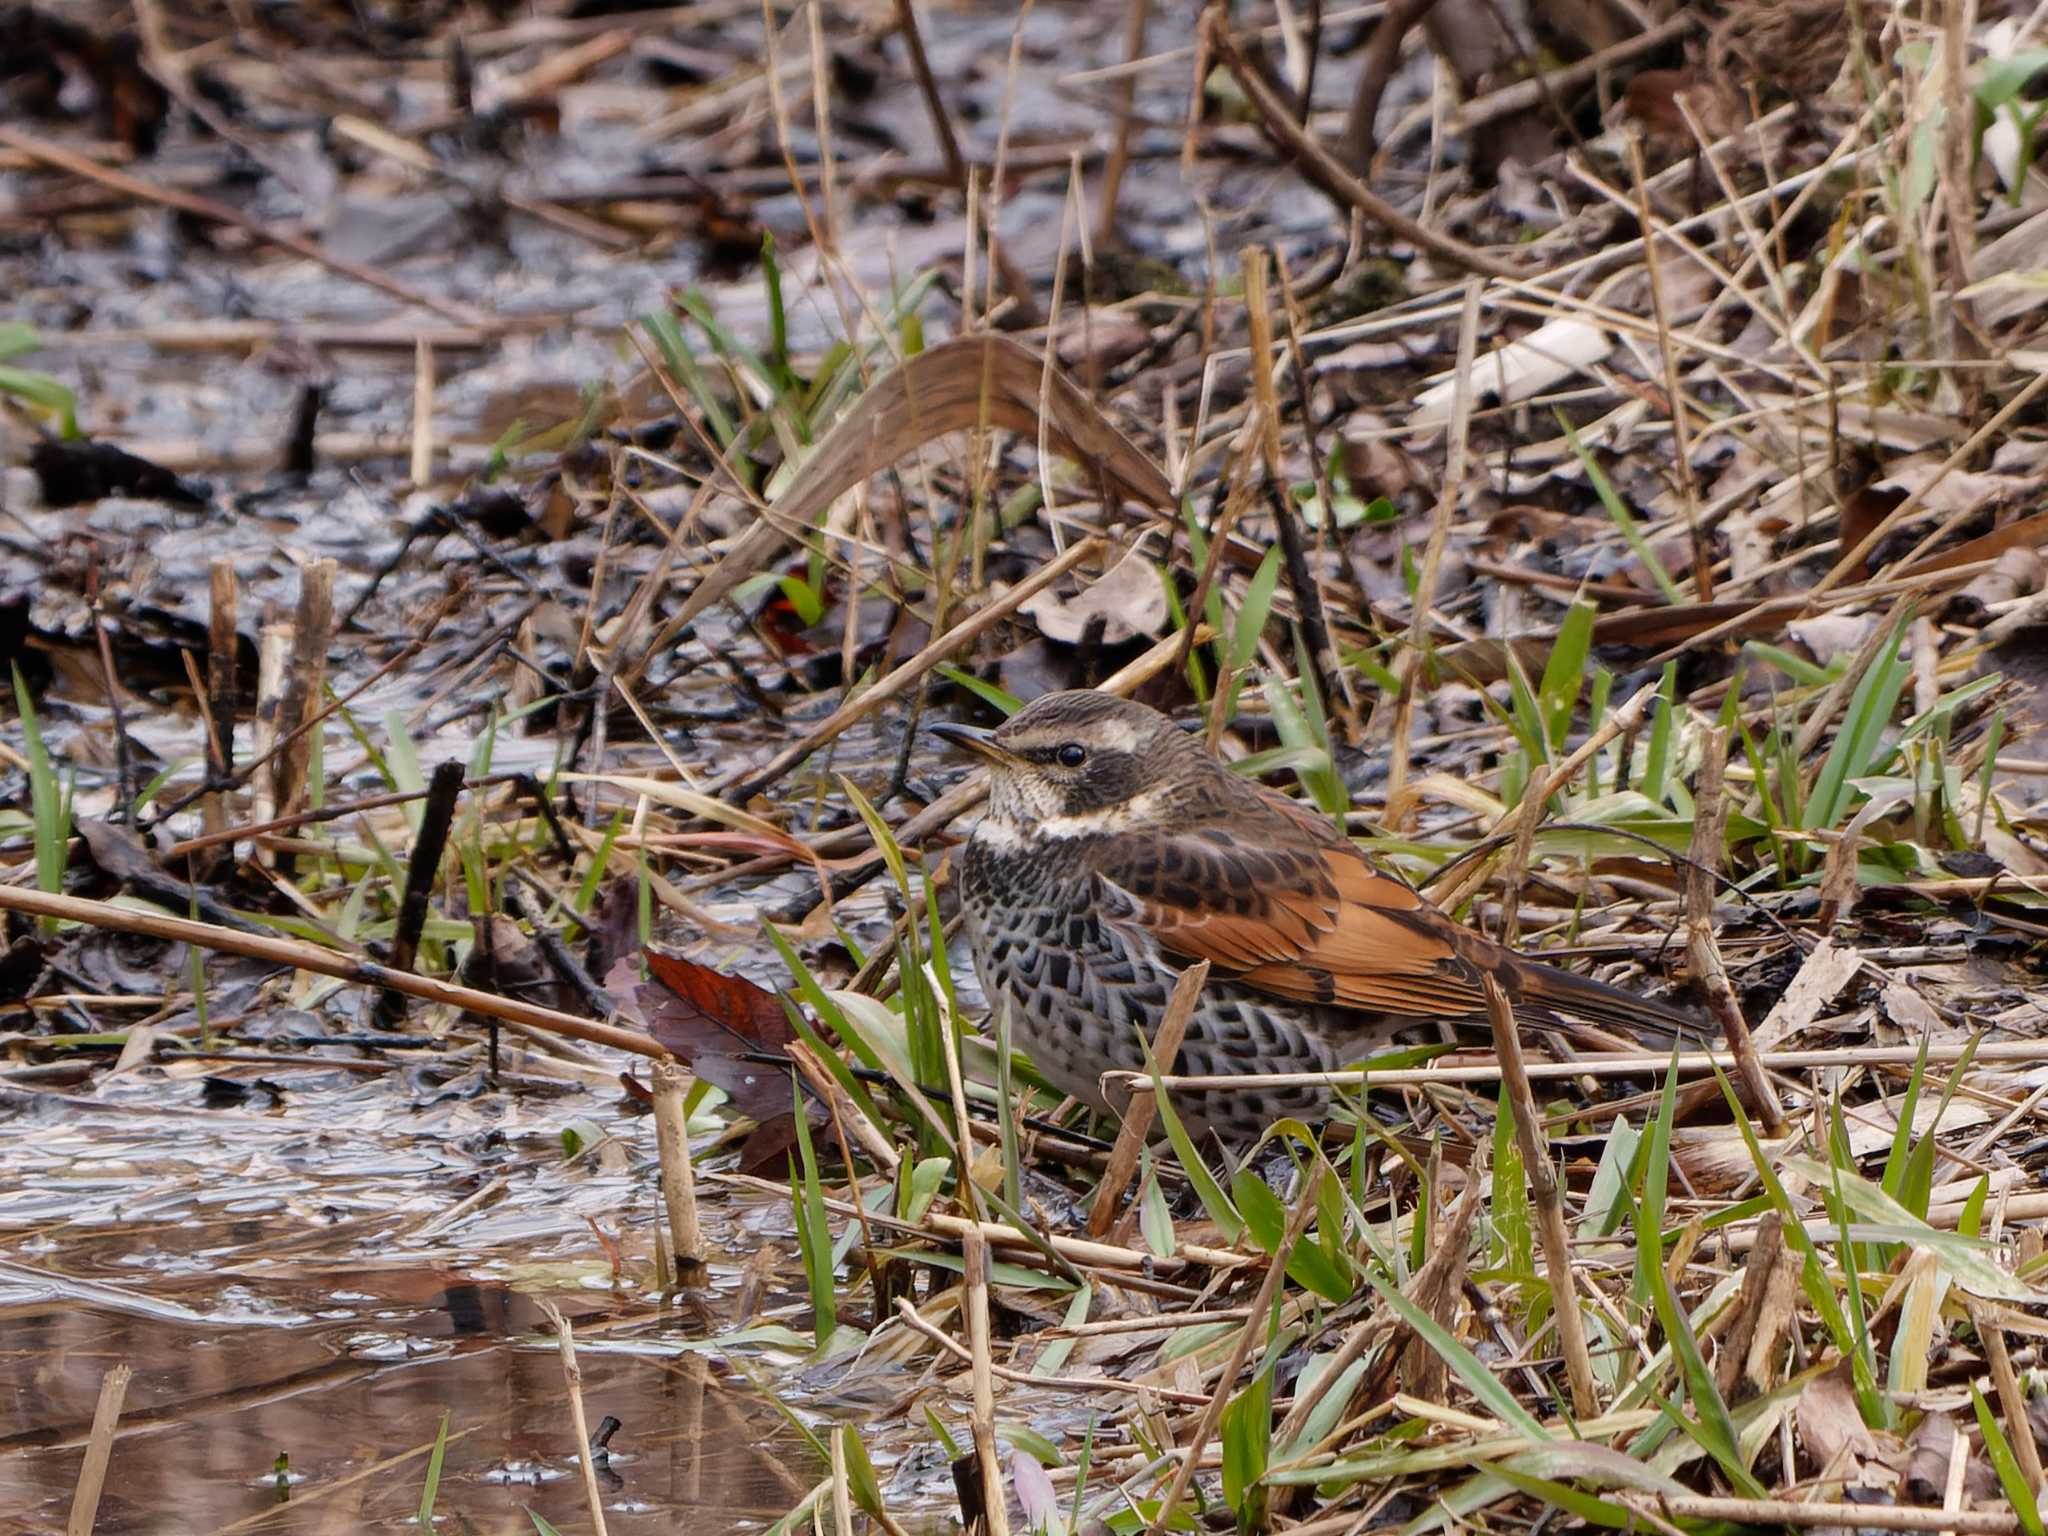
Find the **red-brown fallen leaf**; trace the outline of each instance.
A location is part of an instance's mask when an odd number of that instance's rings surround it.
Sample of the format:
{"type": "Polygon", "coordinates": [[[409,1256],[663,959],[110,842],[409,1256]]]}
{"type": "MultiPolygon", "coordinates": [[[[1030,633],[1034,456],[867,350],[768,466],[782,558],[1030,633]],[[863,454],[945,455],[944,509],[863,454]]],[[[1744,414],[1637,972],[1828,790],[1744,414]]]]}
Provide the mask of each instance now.
{"type": "Polygon", "coordinates": [[[736,1110],[759,1123],[742,1150],[741,1171],[756,1172],[776,1165],[795,1140],[791,1075],[795,1066],[775,1063],[796,1035],[779,997],[742,977],[724,973],[683,958],[644,948],[641,953],[654,979],[641,982],[630,958],[621,961],[606,978],[606,986],[626,1013],[701,1078],[724,1090],[736,1110]]]}

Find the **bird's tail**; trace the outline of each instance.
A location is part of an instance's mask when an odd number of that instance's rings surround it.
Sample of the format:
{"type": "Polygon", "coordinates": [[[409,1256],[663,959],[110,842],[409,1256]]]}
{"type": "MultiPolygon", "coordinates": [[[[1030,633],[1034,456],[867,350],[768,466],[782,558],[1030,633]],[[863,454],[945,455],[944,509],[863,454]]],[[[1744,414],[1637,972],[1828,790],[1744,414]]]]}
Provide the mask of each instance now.
{"type": "Polygon", "coordinates": [[[1646,1041],[1668,1044],[1675,1039],[1698,1044],[1713,1040],[1719,1033],[1707,1018],[1696,1012],[1646,998],[1626,990],[1544,964],[1517,957],[1522,1002],[1617,1028],[1646,1041]]]}

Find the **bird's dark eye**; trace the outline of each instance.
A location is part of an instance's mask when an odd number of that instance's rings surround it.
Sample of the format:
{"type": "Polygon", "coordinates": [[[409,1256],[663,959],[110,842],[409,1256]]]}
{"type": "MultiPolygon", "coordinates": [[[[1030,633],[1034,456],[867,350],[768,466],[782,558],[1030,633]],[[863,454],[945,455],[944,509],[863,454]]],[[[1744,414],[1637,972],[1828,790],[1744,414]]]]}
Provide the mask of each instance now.
{"type": "Polygon", "coordinates": [[[1056,761],[1062,766],[1068,768],[1078,768],[1085,761],[1087,754],[1085,748],[1077,743],[1069,743],[1059,746],[1055,753],[1056,761]]]}

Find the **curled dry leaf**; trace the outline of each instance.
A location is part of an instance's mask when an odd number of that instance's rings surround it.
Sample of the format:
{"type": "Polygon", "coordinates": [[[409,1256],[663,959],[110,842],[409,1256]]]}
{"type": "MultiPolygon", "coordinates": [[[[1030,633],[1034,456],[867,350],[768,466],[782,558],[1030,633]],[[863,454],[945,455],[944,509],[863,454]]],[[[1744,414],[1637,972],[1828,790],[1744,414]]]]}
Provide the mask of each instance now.
{"type": "Polygon", "coordinates": [[[1103,576],[1070,597],[1049,588],[1022,604],[1021,611],[1032,618],[1046,638],[1066,644],[1078,643],[1093,621],[1102,620],[1102,642],[1112,645],[1136,638],[1155,638],[1163,632],[1168,616],[1165,588],[1159,572],[1141,541],[1103,576]]]}
{"type": "Polygon", "coordinates": [[[1004,336],[977,335],[953,339],[905,360],[874,382],[834,423],[772,506],[699,583],[668,628],[679,630],[765,565],[796,533],[808,527],[837,497],[935,438],[987,424],[1038,437],[1042,396],[1045,438],[1053,451],[1097,469],[1112,492],[1166,510],[1173,506],[1173,488],[1156,462],[1109,421],[1083,391],[1058,368],[1048,369],[1039,355],[1004,336]]]}

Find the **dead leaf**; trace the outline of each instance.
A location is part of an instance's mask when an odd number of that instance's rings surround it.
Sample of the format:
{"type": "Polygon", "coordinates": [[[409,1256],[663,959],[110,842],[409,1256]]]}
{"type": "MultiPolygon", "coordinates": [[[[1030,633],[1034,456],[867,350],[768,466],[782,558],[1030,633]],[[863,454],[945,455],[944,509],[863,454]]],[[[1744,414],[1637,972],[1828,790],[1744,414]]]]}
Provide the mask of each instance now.
{"type": "Polygon", "coordinates": [[[1908,1435],[1903,1497],[1913,1503],[1939,1505],[1944,1502],[1953,1458],[1958,1454],[1968,1455],[1967,1446],[1962,1440],[1952,1418],[1945,1413],[1928,1412],[1908,1435]]]}
{"type": "Polygon", "coordinates": [[[1774,1044],[1807,1027],[1825,1009],[1833,1003],[1861,967],[1860,955],[1852,947],[1838,946],[1831,937],[1825,938],[1805,959],[1799,971],[1755,1033],[1757,1045],[1774,1044]]]}
{"type": "Polygon", "coordinates": [[[1855,655],[1879,620],[1874,614],[1849,615],[1827,614],[1786,624],[1786,633],[1804,647],[1816,665],[1825,668],[1838,658],[1855,655]]]}
{"type": "Polygon", "coordinates": [[[1155,638],[1163,632],[1168,616],[1165,586],[1142,541],[1100,578],[1070,597],[1049,588],[1021,605],[1021,612],[1031,617],[1048,639],[1067,644],[1079,643],[1092,622],[1102,620],[1101,642],[1114,645],[1136,638],[1155,638]]]}
{"type": "Polygon", "coordinates": [[[1041,423],[1041,391],[1046,438],[1053,451],[1098,469],[1114,492],[1167,511],[1173,507],[1173,487],[1151,458],[1117,428],[1067,375],[1012,339],[996,335],[958,337],[909,358],[876,380],[837,420],[769,510],[705,576],[662,632],[670,637],[729,594],[845,492],[933,439],[985,423],[1037,438],[1041,423]]]}
{"type": "Polygon", "coordinates": [[[1844,1450],[1865,1458],[1876,1458],[1883,1450],[1876,1436],[1865,1425],[1849,1379],[1849,1368],[1846,1361],[1833,1370],[1811,1378],[1802,1389],[1797,1400],[1795,1414],[1801,1444],[1819,1465],[1825,1466],[1844,1450]]]}
{"type": "Polygon", "coordinates": [[[726,1092],[736,1110],[760,1124],[741,1152],[741,1166],[751,1172],[773,1165],[792,1142],[795,1098],[790,1085],[794,1064],[776,1066],[796,1036],[778,996],[741,977],[720,972],[684,958],[645,949],[640,951],[655,979],[642,983],[630,957],[619,962],[606,977],[606,987],[620,1003],[620,1012],[637,1023],[702,1078],[726,1092]]]}

